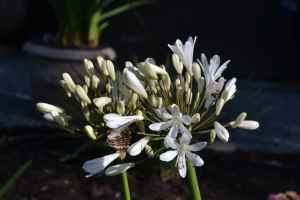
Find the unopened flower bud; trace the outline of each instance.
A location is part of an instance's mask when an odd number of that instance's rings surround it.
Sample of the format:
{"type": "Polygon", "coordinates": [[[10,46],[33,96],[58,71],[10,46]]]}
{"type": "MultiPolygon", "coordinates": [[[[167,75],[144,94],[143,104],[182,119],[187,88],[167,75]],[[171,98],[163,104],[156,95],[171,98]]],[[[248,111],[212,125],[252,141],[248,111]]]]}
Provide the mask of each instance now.
{"type": "Polygon", "coordinates": [[[189,85],[187,81],[186,80],[184,87],[185,91],[187,92],[189,88],[189,85]]]}
{"type": "Polygon", "coordinates": [[[90,84],[91,80],[90,82],[90,77],[86,75],[85,75],[84,79],[85,83],[86,84],[88,88],[90,88],[90,84]]]}
{"type": "Polygon", "coordinates": [[[89,121],[90,119],[90,112],[88,108],[88,106],[83,106],[82,109],[83,114],[86,120],[89,121]]]}
{"type": "Polygon", "coordinates": [[[126,61],[125,64],[126,67],[132,67],[133,65],[130,61],[126,61]]]}
{"type": "Polygon", "coordinates": [[[98,64],[101,70],[102,70],[102,62],[105,60],[100,56],[98,56],[97,59],[98,64]]]}
{"type": "Polygon", "coordinates": [[[108,76],[109,74],[107,67],[107,61],[104,60],[102,63],[102,71],[105,76],[108,76]]]}
{"type": "Polygon", "coordinates": [[[90,60],[84,59],[84,61],[85,69],[89,76],[91,77],[96,74],[94,72],[94,68],[93,64],[90,60]]]}
{"type": "Polygon", "coordinates": [[[202,77],[198,79],[198,91],[200,95],[202,94],[205,82],[204,78],[202,77]]]}
{"type": "Polygon", "coordinates": [[[97,89],[99,84],[100,84],[100,80],[97,76],[93,75],[92,80],[93,88],[96,89],[97,89]]]}
{"type": "MultiPolygon", "coordinates": [[[[249,130],[253,130],[258,128],[259,127],[259,123],[255,121],[249,120],[244,120],[244,121],[236,127],[249,130]]],[[[229,123],[232,127],[235,122],[231,122],[229,123]]]]}
{"type": "Polygon", "coordinates": [[[214,125],[216,133],[216,134],[219,138],[220,140],[224,142],[228,142],[229,137],[229,133],[227,129],[225,128],[220,124],[216,121],[215,120],[214,125]]]}
{"type": "Polygon", "coordinates": [[[152,148],[148,145],[145,146],[145,151],[147,155],[151,158],[155,157],[154,156],[154,154],[152,148]]]}
{"type": "Polygon", "coordinates": [[[217,101],[216,108],[216,114],[215,112],[216,116],[220,116],[219,115],[223,107],[225,102],[223,98],[221,98],[217,101]]]}
{"type": "Polygon", "coordinates": [[[113,63],[109,60],[108,59],[106,63],[107,69],[112,80],[115,81],[116,79],[115,71],[113,63]]]}
{"type": "Polygon", "coordinates": [[[162,108],[163,101],[161,97],[158,97],[157,100],[157,108],[160,109],[162,108]]]}
{"type": "MultiPolygon", "coordinates": [[[[224,77],[220,77],[218,81],[218,83],[220,83],[224,81],[224,77]]],[[[224,85],[224,82],[218,90],[220,92],[222,89],[224,85]]]]}
{"type": "Polygon", "coordinates": [[[125,106],[123,101],[118,101],[117,106],[117,111],[119,115],[123,115],[125,112],[125,106]]]}
{"type": "Polygon", "coordinates": [[[183,88],[180,86],[176,89],[178,90],[178,94],[181,98],[183,96],[184,92],[183,88]]]}
{"type": "Polygon", "coordinates": [[[76,85],[76,88],[75,89],[77,94],[80,98],[82,100],[89,104],[91,104],[91,100],[90,99],[87,95],[85,91],[80,85],[76,85]]]}
{"type": "Polygon", "coordinates": [[[147,136],[143,138],[131,145],[127,150],[128,153],[132,156],[136,156],[141,153],[141,152],[149,141],[150,141],[150,136],[147,136]]]}
{"type": "Polygon", "coordinates": [[[243,122],[247,115],[244,111],[243,113],[242,113],[238,116],[236,120],[231,126],[232,128],[236,128],[237,127],[243,122]]]}
{"type": "Polygon", "coordinates": [[[157,80],[158,78],[158,77],[151,64],[148,64],[144,62],[141,62],[137,64],[137,68],[139,69],[142,74],[143,74],[149,79],[157,80]]]}
{"type": "Polygon", "coordinates": [[[133,93],[131,100],[131,102],[134,107],[135,108],[138,97],[138,94],[137,93],[133,93]]]}
{"type": "Polygon", "coordinates": [[[124,163],[126,164],[121,164],[112,166],[106,169],[105,174],[107,176],[113,176],[118,175],[133,167],[136,164],[134,163],[124,163]]]}
{"type": "Polygon", "coordinates": [[[207,108],[212,104],[214,100],[214,96],[211,95],[205,102],[204,108],[207,108]]]}
{"type": "Polygon", "coordinates": [[[50,113],[52,111],[56,111],[58,113],[64,113],[65,111],[64,109],[57,106],[51,105],[52,104],[42,103],[37,103],[36,107],[38,108],[36,109],[43,113],[50,113]]]}
{"type": "Polygon", "coordinates": [[[151,102],[156,109],[157,106],[157,101],[153,95],[152,93],[149,97],[150,102],[151,102]]]}
{"type": "Polygon", "coordinates": [[[228,99],[229,95],[229,91],[228,90],[224,90],[222,93],[221,98],[225,99],[224,100],[224,101],[228,99]]]}
{"type": "Polygon", "coordinates": [[[155,89],[155,85],[156,86],[155,80],[149,80],[148,83],[149,81],[149,85],[152,91],[156,90],[155,89]]]}
{"type": "Polygon", "coordinates": [[[200,67],[198,63],[194,62],[192,66],[193,76],[194,74],[195,79],[197,82],[198,84],[199,78],[201,78],[201,72],[200,67]]]}
{"type": "Polygon", "coordinates": [[[62,78],[63,76],[64,81],[74,90],[75,90],[75,86],[76,87],[74,82],[73,81],[71,77],[68,73],[63,73],[62,78]]]}
{"type": "Polygon", "coordinates": [[[200,120],[200,115],[201,114],[197,113],[193,115],[191,119],[191,122],[194,123],[198,123],[200,120]]]}
{"type": "Polygon", "coordinates": [[[190,88],[187,88],[186,93],[187,93],[186,100],[186,104],[187,106],[190,102],[191,94],[191,92],[190,88]]]}
{"type": "Polygon", "coordinates": [[[110,83],[107,83],[106,86],[106,90],[109,94],[111,91],[111,87],[110,83]]]}
{"type": "Polygon", "coordinates": [[[171,84],[171,80],[169,76],[165,76],[164,82],[164,86],[167,91],[171,90],[170,89],[171,84]]]}
{"type": "Polygon", "coordinates": [[[139,116],[143,116],[143,112],[141,110],[137,110],[135,114],[135,115],[139,116]]]}
{"type": "Polygon", "coordinates": [[[180,84],[180,79],[176,79],[175,82],[176,89],[178,86],[182,86],[180,84]]]}
{"type": "Polygon", "coordinates": [[[128,71],[124,73],[123,77],[124,81],[128,87],[129,87],[140,95],[144,98],[147,99],[148,97],[148,95],[146,91],[143,86],[133,73],[129,71],[128,71]]]}
{"type": "Polygon", "coordinates": [[[61,79],[60,84],[64,89],[67,94],[68,97],[71,97],[72,95],[70,88],[70,87],[63,79],[62,81],[61,79]]]}
{"type": "Polygon", "coordinates": [[[116,78],[117,84],[118,86],[121,82],[122,84],[122,76],[120,71],[118,71],[120,70],[116,71],[116,78]]]}
{"type": "Polygon", "coordinates": [[[209,144],[210,146],[213,142],[216,136],[216,131],[214,130],[213,129],[210,133],[210,144],[209,144]]]}
{"type": "Polygon", "coordinates": [[[180,64],[179,57],[177,56],[178,55],[174,53],[172,56],[172,59],[174,67],[178,74],[182,74],[183,66],[183,65],[181,62],[180,64]]]}
{"type": "Polygon", "coordinates": [[[188,83],[188,85],[191,81],[191,77],[189,73],[187,72],[185,73],[186,83],[188,83]]]}
{"type": "Polygon", "coordinates": [[[119,85],[118,90],[119,88],[119,90],[123,95],[129,99],[132,97],[132,93],[127,89],[127,87],[123,85],[119,85]]]}
{"type": "Polygon", "coordinates": [[[88,125],[84,127],[84,129],[86,133],[90,139],[95,140],[97,139],[97,137],[92,127],[88,125]]]}
{"type": "Polygon", "coordinates": [[[93,99],[93,103],[98,107],[103,107],[110,103],[111,101],[112,103],[112,99],[108,97],[99,97],[101,98],[97,98],[93,99]]]}
{"type": "Polygon", "coordinates": [[[62,127],[65,127],[65,123],[63,117],[59,115],[59,113],[55,111],[52,111],[50,112],[53,118],[56,122],[57,123],[62,127]]]}
{"type": "Polygon", "coordinates": [[[169,103],[167,99],[165,100],[164,100],[162,104],[162,108],[168,109],[169,103]]]}
{"type": "Polygon", "coordinates": [[[85,84],[83,87],[83,91],[84,90],[87,95],[88,93],[88,88],[85,84]]]}
{"type": "Polygon", "coordinates": [[[145,135],[145,126],[143,121],[140,121],[139,126],[139,128],[143,135],[144,133],[145,135]]]}

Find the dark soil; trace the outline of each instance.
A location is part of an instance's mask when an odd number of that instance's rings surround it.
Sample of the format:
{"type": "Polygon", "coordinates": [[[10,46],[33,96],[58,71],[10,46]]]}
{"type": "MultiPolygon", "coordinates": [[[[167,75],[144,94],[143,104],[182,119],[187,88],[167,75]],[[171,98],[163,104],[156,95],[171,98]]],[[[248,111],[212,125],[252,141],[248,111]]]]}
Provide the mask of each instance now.
{"type": "MultiPolygon", "coordinates": [[[[0,185],[4,184],[20,166],[30,159],[33,160],[32,164],[15,185],[4,198],[6,200],[16,200],[27,197],[27,200],[54,200],[75,199],[79,200],[118,199],[122,199],[121,192],[121,185],[119,180],[119,176],[109,177],[102,175],[99,177],[84,178],[87,173],[81,168],[84,161],[72,160],[62,163],[58,161],[58,157],[49,153],[48,149],[56,149],[59,147],[53,145],[58,138],[51,136],[52,130],[21,128],[15,129],[1,129],[1,134],[6,134],[6,139],[0,148],[0,185]]],[[[254,152],[243,152],[239,151],[232,153],[222,153],[204,149],[198,153],[205,162],[204,166],[197,168],[197,172],[199,184],[201,191],[202,199],[207,200],[221,200],[266,200],[269,193],[278,193],[293,190],[299,193],[300,187],[299,154],[291,154],[279,155],[254,152]]],[[[188,185],[186,179],[179,179],[172,175],[168,177],[161,178],[158,172],[154,173],[145,171],[143,176],[134,173],[134,168],[128,171],[128,176],[132,199],[140,200],[179,200],[190,199],[190,195],[188,185]]],[[[70,148],[70,146],[65,145],[65,148],[70,148]]]]}

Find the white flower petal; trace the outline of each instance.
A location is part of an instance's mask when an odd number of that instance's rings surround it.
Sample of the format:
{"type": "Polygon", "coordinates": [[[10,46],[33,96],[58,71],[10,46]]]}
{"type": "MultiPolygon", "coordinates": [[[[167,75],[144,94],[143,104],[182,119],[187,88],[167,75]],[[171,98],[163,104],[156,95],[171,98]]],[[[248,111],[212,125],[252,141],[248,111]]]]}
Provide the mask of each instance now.
{"type": "Polygon", "coordinates": [[[167,122],[155,123],[150,125],[149,128],[150,129],[154,131],[159,131],[164,130],[170,127],[174,122],[173,118],[172,120],[171,120],[167,122]]]}
{"type": "Polygon", "coordinates": [[[188,151],[186,151],[186,155],[189,161],[196,166],[200,167],[201,166],[205,163],[204,162],[200,157],[200,156],[197,155],[188,151]]]}
{"type": "Polygon", "coordinates": [[[182,134],[188,134],[186,135],[190,138],[192,138],[192,136],[189,130],[181,123],[179,124],[179,128],[182,134]]]}
{"type": "Polygon", "coordinates": [[[109,165],[112,161],[116,160],[119,156],[119,153],[115,153],[99,158],[95,158],[97,159],[90,160],[84,163],[83,168],[86,172],[91,173],[85,177],[90,177],[94,175],[94,174],[101,173],[107,165],[109,165]]]}
{"type": "Polygon", "coordinates": [[[214,122],[214,125],[216,133],[220,140],[222,140],[224,142],[228,142],[229,137],[229,133],[226,128],[225,128],[220,124],[218,122],[214,122]]]}
{"type": "Polygon", "coordinates": [[[117,128],[129,122],[133,123],[134,122],[143,120],[145,118],[142,116],[121,116],[117,114],[113,113],[109,113],[111,114],[106,114],[103,118],[107,126],[111,128],[117,128]]]}
{"type": "Polygon", "coordinates": [[[173,150],[175,151],[168,151],[160,155],[160,160],[167,162],[168,162],[174,159],[178,154],[177,150],[173,150]]]}
{"type": "Polygon", "coordinates": [[[179,173],[183,179],[184,178],[186,177],[187,167],[186,168],[185,152],[186,150],[184,149],[179,149],[178,162],[178,169],[179,173]]]}
{"type": "Polygon", "coordinates": [[[149,141],[150,140],[150,136],[147,136],[143,138],[131,145],[127,150],[127,151],[131,156],[135,156],[141,153],[144,148],[149,141]]]}
{"type": "Polygon", "coordinates": [[[172,109],[172,116],[175,118],[180,118],[181,116],[180,115],[180,111],[177,105],[175,105],[172,109]]]}
{"type": "Polygon", "coordinates": [[[155,109],[155,112],[159,118],[166,119],[172,119],[173,118],[171,114],[170,114],[166,111],[163,109],[155,109]]]}
{"type": "Polygon", "coordinates": [[[185,133],[185,135],[184,133],[180,139],[180,145],[185,145],[190,143],[191,139],[191,137],[187,136],[189,135],[185,133]]]}
{"type": "Polygon", "coordinates": [[[114,176],[122,173],[127,170],[131,168],[136,164],[134,163],[125,163],[123,164],[115,165],[106,169],[105,174],[105,175],[110,176],[114,176]]]}
{"type": "Polygon", "coordinates": [[[181,118],[181,119],[186,125],[190,125],[191,121],[191,119],[189,115],[183,115],[181,118]]]}
{"type": "Polygon", "coordinates": [[[176,122],[174,123],[173,123],[172,127],[171,127],[169,132],[168,135],[169,136],[175,138],[176,138],[178,131],[178,123],[176,122]]]}
{"type": "Polygon", "coordinates": [[[199,151],[203,149],[207,144],[207,142],[199,142],[197,143],[186,147],[186,148],[191,151],[199,151]]]}
{"type": "Polygon", "coordinates": [[[235,84],[237,79],[235,78],[230,79],[228,82],[227,82],[225,86],[225,90],[229,90],[229,88],[230,88],[235,84]]]}
{"type": "Polygon", "coordinates": [[[116,137],[123,131],[132,123],[130,122],[127,123],[121,126],[115,130],[114,130],[106,137],[111,138],[115,138],[116,137]]]}
{"type": "Polygon", "coordinates": [[[175,139],[169,136],[166,136],[164,142],[165,143],[169,146],[165,148],[167,148],[170,147],[174,149],[178,149],[180,145],[177,143],[175,139]]]}

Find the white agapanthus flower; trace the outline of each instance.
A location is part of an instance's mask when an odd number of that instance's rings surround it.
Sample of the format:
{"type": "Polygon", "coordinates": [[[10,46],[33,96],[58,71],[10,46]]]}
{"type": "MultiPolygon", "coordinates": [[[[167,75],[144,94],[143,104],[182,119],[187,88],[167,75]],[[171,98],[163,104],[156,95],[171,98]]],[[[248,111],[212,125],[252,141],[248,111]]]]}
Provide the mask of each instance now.
{"type": "Polygon", "coordinates": [[[131,116],[121,116],[117,114],[113,113],[109,113],[111,114],[106,114],[103,118],[107,126],[111,128],[116,128],[116,130],[113,130],[108,136],[108,138],[113,138],[117,136],[129,126],[133,123],[139,121],[143,120],[144,118],[143,116],[139,116],[135,115],[131,116]]]}
{"type": "Polygon", "coordinates": [[[168,45],[173,52],[178,55],[179,58],[186,68],[190,75],[193,75],[192,71],[193,57],[194,46],[197,38],[196,36],[193,42],[193,40],[192,37],[189,37],[184,46],[182,42],[182,41],[178,39],[176,41],[175,45],[168,45]]]}
{"type": "Polygon", "coordinates": [[[225,81],[226,80],[224,80],[220,82],[216,82],[216,78],[217,80],[221,75],[223,71],[227,68],[227,64],[230,62],[229,60],[225,62],[222,66],[219,67],[220,63],[220,59],[218,55],[213,56],[210,61],[210,63],[209,65],[206,57],[203,53],[201,56],[201,57],[202,62],[201,63],[198,58],[198,61],[204,73],[206,88],[205,99],[207,99],[210,95],[211,94],[216,93],[225,81]]]}
{"type": "Polygon", "coordinates": [[[113,161],[117,159],[119,157],[120,153],[115,153],[99,158],[95,158],[97,159],[90,160],[84,163],[83,168],[86,172],[90,173],[90,174],[86,176],[87,178],[92,176],[96,174],[101,174],[101,173],[105,168],[107,166],[113,161]]]}
{"type": "Polygon", "coordinates": [[[170,127],[171,126],[168,136],[174,138],[177,136],[178,130],[179,128],[182,134],[187,134],[188,138],[192,138],[192,136],[190,132],[183,124],[184,122],[186,125],[190,125],[191,121],[191,119],[189,115],[183,115],[181,114],[177,105],[175,105],[172,109],[171,115],[166,111],[162,109],[156,109],[155,112],[159,118],[166,119],[171,119],[167,122],[155,123],[150,125],[149,128],[154,131],[161,131],[166,129],[170,127]]]}
{"type": "Polygon", "coordinates": [[[234,93],[238,90],[236,90],[236,84],[235,86],[236,80],[236,78],[233,78],[226,83],[224,91],[226,90],[230,91],[229,92],[228,98],[224,99],[225,101],[226,102],[234,97],[234,93]]]}
{"type": "Polygon", "coordinates": [[[204,162],[199,156],[195,154],[190,152],[191,151],[199,151],[205,147],[207,143],[205,142],[200,142],[189,146],[188,144],[190,143],[191,139],[185,134],[184,133],[180,140],[180,144],[177,143],[175,139],[167,135],[165,140],[172,149],[176,149],[173,151],[168,151],[160,155],[160,160],[167,162],[171,161],[172,160],[178,155],[176,163],[176,167],[178,168],[179,173],[183,178],[185,177],[187,172],[186,161],[186,157],[190,162],[196,166],[201,166],[205,163],[204,162]]]}

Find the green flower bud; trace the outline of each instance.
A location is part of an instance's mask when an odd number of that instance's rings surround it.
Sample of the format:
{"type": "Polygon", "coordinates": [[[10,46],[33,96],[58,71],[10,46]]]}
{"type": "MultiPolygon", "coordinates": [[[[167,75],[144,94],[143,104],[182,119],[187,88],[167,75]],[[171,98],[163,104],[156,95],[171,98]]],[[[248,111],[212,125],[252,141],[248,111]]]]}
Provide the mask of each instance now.
{"type": "Polygon", "coordinates": [[[194,74],[195,79],[197,82],[198,84],[199,78],[201,78],[201,72],[199,64],[194,62],[192,66],[193,76],[194,74]]]}
{"type": "Polygon", "coordinates": [[[243,113],[240,114],[237,118],[233,125],[232,126],[231,124],[232,128],[236,128],[237,127],[243,122],[247,115],[244,111],[243,113]]]}
{"type": "Polygon", "coordinates": [[[153,95],[151,94],[149,97],[150,102],[154,105],[155,109],[157,106],[157,101],[153,95]]]}
{"type": "Polygon", "coordinates": [[[123,101],[118,101],[117,106],[117,111],[119,115],[123,115],[125,112],[125,106],[123,101]]]}
{"type": "Polygon", "coordinates": [[[205,82],[204,78],[202,77],[200,78],[199,78],[197,82],[198,82],[198,90],[200,96],[202,94],[205,82]]]}
{"type": "Polygon", "coordinates": [[[87,95],[85,91],[80,85],[76,85],[76,88],[75,89],[77,94],[80,98],[82,100],[89,104],[91,104],[91,100],[90,99],[87,95]]]}
{"type": "Polygon", "coordinates": [[[220,98],[217,103],[216,108],[216,116],[220,116],[219,115],[223,107],[225,102],[223,98],[220,98]]]}
{"type": "Polygon", "coordinates": [[[88,88],[85,84],[83,87],[83,88],[86,94],[88,94],[88,88]]]}
{"type": "Polygon", "coordinates": [[[118,70],[116,73],[116,78],[117,84],[118,86],[121,82],[122,84],[122,75],[120,71],[118,70]]]}
{"type": "Polygon", "coordinates": [[[145,151],[147,155],[151,158],[155,157],[154,156],[154,154],[152,148],[148,145],[145,146],[145,151]]]}
{"type": "Polygon", "coordinates": [[[214,130],[213,129],[210,133],[210,144],[207,145],[211,145],[213,142],[216,136],[216,131],[214,130]]]}
{"type": "Polygon", "coordinates": [[[198,123],[200,120],[200,115],[201,114],[197,113],[193,115],[191,119],[191,122],[194,123],[198,123]]]}
{"type": "Polygon", "coordinates": [[[186,82],[189,84],[191,81],[191,77],[189,73],[187,71],[185,74],[186,82]]]}
{"type": "Polygon", "coordinates": [[[157,108],[160,109],[162,108],[163,100],[161,97],[158,97],[157,100],[157,108]]]}
{"type": "Polygon", "coordinates": [[[95,140],[97,139],[97,137],[92,127],[88,125],[84,127],[84,129],[86,133],[90,139],[95,140]]]}
{"type": "MultiPolygon", "coordinates": [[[[224,77],[220,77],[218,81],[219,83],[223,81],[224,81],[224,77]]],[[[222,89],[224,85],[224,82],[218,90],[220,92],[222,89]]]]}
{"type": "Polygon", "coordinates": [[[139,128],[143,135],[144,133],[145,135],[145,126],[143,121],[140,121],[139,126],[139,128]]]}
{"type": "Polygon", "coordinates": [[[85,83],[86,84],[89,89],[90,87],[90,77],[86,75],[85,75],[84,79],[85,83]]]}
{"type": "Polygon", "coordinates": [[[110,83],[107,83],[106,86],[106,90],[109,94],[111,91],[111,87],[110,83]]]}

